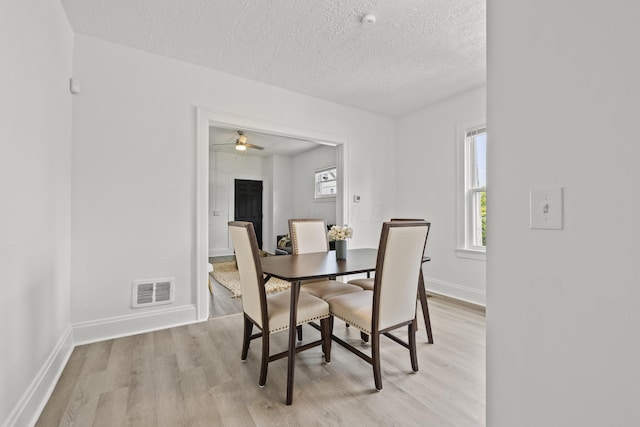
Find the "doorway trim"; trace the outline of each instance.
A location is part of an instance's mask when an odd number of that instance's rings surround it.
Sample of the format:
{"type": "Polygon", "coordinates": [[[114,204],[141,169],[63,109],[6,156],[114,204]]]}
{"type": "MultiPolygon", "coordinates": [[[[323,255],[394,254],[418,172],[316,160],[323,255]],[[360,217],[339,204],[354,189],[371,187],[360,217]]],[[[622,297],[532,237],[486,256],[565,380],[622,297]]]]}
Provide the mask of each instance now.
{"type": "Polygon", "coordinates": [[[203,107],[195,107],[196,111],[195,190],[195,258],[192,264],[195,280],[196,311],[197,321],[204,321],[208,319],[209,311],[207,278],[208,274],[208,258],[209,254],[208,243],[209,175],[209,127],[212,126],[237,130],[241,129],[314,142],[318,144],[336,146],[336,165],[338,172],[338,187],[339,195],[336,199],[336,223],[348,224],[349,215],[348,190],[348,143],[346,138],[325,134],[312,130],[292,127],[285,124],[271,122],[258,118],[244,116],[214,110],[203,107]]]}

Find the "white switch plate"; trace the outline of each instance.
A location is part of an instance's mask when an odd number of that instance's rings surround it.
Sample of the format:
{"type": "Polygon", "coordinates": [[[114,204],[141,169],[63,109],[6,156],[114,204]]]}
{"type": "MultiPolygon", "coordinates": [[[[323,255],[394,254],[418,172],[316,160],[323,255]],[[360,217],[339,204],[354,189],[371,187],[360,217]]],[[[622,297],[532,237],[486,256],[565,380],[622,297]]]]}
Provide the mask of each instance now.
{"type": "Polygon", "coordinates": [[[80,92],[80,81],[77,79],[71,78],[70,81],[70,90],[72,94],[79,94],[80,92]]]}
{"type": "Polygon", "coordinates": [[[533,229],[563,229],[563,187],[532,187],[530,190],[530,227],[533,229]]]}

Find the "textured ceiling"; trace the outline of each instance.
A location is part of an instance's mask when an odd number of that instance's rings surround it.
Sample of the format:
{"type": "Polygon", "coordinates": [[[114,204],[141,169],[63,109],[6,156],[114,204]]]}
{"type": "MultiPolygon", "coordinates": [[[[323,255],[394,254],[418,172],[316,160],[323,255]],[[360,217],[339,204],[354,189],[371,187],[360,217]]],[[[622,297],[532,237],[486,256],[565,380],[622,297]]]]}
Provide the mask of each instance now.
{"type": "Polygon", "coordinates": [[[399,116],[466,89],[483,84],[486,80],[486,39],[485,0],[183,0],[61,0],[75,32],[162,55],[346,105],[390,116],[399,116]],[[375,25],[364,25],[360,19],[369,12],[377,17],[375,25]]]}

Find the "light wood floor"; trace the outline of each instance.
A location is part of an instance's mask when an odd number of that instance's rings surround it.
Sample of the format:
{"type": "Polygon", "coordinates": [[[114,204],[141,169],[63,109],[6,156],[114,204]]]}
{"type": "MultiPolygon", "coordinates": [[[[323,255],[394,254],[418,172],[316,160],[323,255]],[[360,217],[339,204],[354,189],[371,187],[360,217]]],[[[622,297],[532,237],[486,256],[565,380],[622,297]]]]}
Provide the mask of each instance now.
{"type": "Polygon", "coordinates": [[[232,293],[220,284],[211,276],[210,276],[213,292],[210,299],[209,310],[209,314],[210,318],[220,317],[243,312],[242,304],[242,298],[231,298],[232,293]]]}
{"type": "MultiPolygon", "coordinates": [[[[336,344],[332,348],[332,364],[322,364],[321,349],[317,347],[297,355],[293,406],[285,406],[286,382],[286,358],[270,363],[266,387],[258,388],[260,340],[252,342],[247,363],[240,362],[242,326],[241,304],[235,314],[213,318],[206,322],[76,347],[49,401],[37,422],[37,426],[312,426],[366,425],[387,426],[485,426],[485,316],[481,311],[436,296],[429,298],[435,344],[428,344],[423,326],[418,332],[419,373],[412,374],[408,350],[385,338],[381,339],[383,391],[375,392],[371,366],[336,344]]],[[[240,299],[224,300],[224,289],[215,284],[211,306],[213,315],[236,310],[240,299]]],[[[336,322],[334,332],[365,349],[370,345],[360,343],[358,331],[336,322]]],[[[272,337],[271,353],[285,350],[287,343],[287,332],[280,332],[272,337]]],[[[319,333],[307,325],[304,341],[317,339],[319,333]]]]}

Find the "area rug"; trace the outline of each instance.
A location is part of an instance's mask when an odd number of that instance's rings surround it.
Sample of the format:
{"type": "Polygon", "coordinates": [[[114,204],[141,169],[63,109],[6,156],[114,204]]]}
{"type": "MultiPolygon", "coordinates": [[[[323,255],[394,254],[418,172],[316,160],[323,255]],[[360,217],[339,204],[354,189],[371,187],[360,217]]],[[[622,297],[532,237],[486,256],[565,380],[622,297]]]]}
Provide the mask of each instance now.
{"type": "MultiPolygon", "coordinates": [[[[236,267],[235,261],[229,261],[227,262],[213,263],[213,270],[212,274],[213,278],[223,286],[231,291],[233,299],[241,296],[241,289],[239,273],[236,267]]],[[[265,284],[265,289],[267,293],[289,289],[290,283],[276,278],[272,278],[265,284]]]]}

